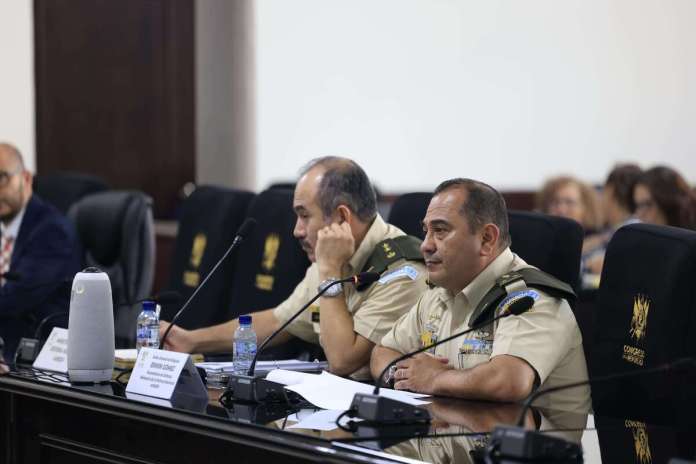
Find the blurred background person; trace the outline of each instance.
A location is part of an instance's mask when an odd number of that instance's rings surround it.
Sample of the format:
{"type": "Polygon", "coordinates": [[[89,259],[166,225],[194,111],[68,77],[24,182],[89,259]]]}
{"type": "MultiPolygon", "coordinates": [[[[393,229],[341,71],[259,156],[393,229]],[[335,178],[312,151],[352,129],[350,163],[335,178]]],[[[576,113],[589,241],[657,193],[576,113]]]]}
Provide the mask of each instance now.
{"type": "Polygon", "coordinates": [[[603,224],[602,216],[597,193],[592,187],[571,176],[559,176],[548,180],[537,194],[537,209],[543,213],[572,219],[581,224],[586,233],[591,233],[600,230],[603,224]]]}
{"type": "Polygon", "coordinates": [[[597,275],[601,274],[607,244],[617,229],[625,225],[639,221],[635,216],[636,205],[633,196],[634,189],[643,172],[637,164],[621,164],[614,167],[607,177],[601,194],[601,205],[605,222],[605,227],[603,231],[586,237],[583,244],[582,261],[583,282],[587,281],[586,274],[597,275]]]}
{"type": "Polygon", "coordinates": [[[644,172],[638,181],[633,192],[637,218],[644,222],[659,225],[666,225],[696,230],[696,197],[686,180],[674,169],[664,166],[656,166],[644,172]]]}

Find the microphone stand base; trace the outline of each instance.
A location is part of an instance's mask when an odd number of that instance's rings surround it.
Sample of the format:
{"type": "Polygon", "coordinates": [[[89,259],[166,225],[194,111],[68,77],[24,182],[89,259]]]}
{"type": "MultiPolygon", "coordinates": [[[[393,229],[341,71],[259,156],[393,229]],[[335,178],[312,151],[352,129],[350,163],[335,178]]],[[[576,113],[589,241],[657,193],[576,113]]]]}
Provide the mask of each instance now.
{"type": "Polygon", "coordinates": [[[497,426],[491,434],[489,450],[494,455],[488,457],[495,458],[506,458],[518,460],[541,461],[550,461],[562,463],[576,463],[583,462],[582,450],[579,445],[545,433],[514,426],[497,426]]]}
{"type": "Polygon", "coordinates": [[[351,404],[351,410],[354,411],[354,415],[368,421],[384,424],[399,424],[419,422],[430,422],[431,418],[430,414],[428,410],[393,399],[377,395],[370,394],[356,393],[351,404]]]}
{"type": "Polygon", "coordinates": [[[264,379],[265,378],[240,374],[232,374],[229,378],[226,395],[236,400],[241,401],[261,403],[271,402],[288,403],[289,401],[284,385],[264,379]]]}

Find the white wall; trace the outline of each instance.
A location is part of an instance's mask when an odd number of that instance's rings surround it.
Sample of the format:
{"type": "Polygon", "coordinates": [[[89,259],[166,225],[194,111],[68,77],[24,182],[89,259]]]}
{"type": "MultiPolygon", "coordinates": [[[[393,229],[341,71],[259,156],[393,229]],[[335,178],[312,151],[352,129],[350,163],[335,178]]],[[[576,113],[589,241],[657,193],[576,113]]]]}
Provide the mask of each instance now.
{"type": "Polygon", "coordinates": [[[35,170],[35,125],[34,92],[33,33],[32,2],[27,0],[5,0],[0,3],[0,140],[12,143],[23,153],[26,165],[31,171],[35,170]]]}
{"type": "Polygon", "coordinates": [[[251,190],[255,190],[254,113],[254,92],[253,0],[195,0],[195,56],[196,116],[196,183],[227,185],[251,190]]]}
{"type": "Polygon", "coordinates": [[[257,81],[257,187],[261,187],[276,179],[292,178],[302,163],[319,154],[347,154],[360,162],[383,190],[431,189],[441,180],[455,176],[475,177],[501,188],[537,188],[545,177],[567,171],[593,182],[601,182],[615,161],[634,160],[646,166],[662,161],[682,170],[693,183],[696,178],[696,2],[692,0],[298,0],[259,0],[256,5],[257,81]]]}

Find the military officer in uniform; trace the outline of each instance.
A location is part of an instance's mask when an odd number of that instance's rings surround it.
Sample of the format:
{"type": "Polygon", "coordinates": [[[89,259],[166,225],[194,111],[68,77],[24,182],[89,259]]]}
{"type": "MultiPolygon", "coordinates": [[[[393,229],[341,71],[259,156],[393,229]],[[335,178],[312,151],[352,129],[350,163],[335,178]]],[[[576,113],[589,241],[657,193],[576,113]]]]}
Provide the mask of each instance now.
{"type": "MultiPolygon", "coordinates": [[[[303,169],[294,194],[293,207],[297,216],[294,234],[312,262],[305,276],[288,299],[275,308],[254,313],[253,320],[259,341],[263,340],[288,319],[317,293],[319,289],[332,281],[366,271],[382,272],[380,280],[366,288],[356,288],[351,285],[334,285],[318,300],[318,304],[310,308],[287,327],[269,346],[287,341],[293,336],[322,345],[332,373],[369,378],[369,361],[371,351],[398,318],[414,304],[426,288],[426,275],[419,248],[420,240],[407,236],[399,229],[386,223],[377,213],[375,192],[365,172],[353,160],[337,157],[323,157],[311,162],[303,169]]],[[[169,335],[164,348],[186,352],[231,351],[233,334],[238,324],[237,319],[220,325],[189,331],[175,326],[169,335]]],[[[162,334],[169,324],[163,322],[160,329],[162,334]]]]}
{"type": "MultiPolygon", "coordinates": [[[[371,362],[372,375],[376,376],[396,357],[468,329],[481,310],[480,304],[487,294],[504,284],[507,296],[494,306],[483,321],[492,319],[517,298],[528,295],[534,299],[534,307],[521,315],[507,317],[467,335],[435,347],[430,353],[419,354],[397,364],[391,375],[395,388],[430,394],[488,400],[517,401],[524,399],[534,390],[587,379],[587,371],[580,332],[567,300],[549,295],[556,286],[572,294],[568,286],[528,265],[511,251],[506,207],[502,196],[487,184],[467,179],[452,179],[438,186],[428,208],[424,221],[425,239],[421,246],[432,287],[422,296],[414,307],[399,320],[373,351],[371,362]],[[546,283],[551,282],[548,291],[535,288],[523,279],[508,278],[526,270],[546,283]]],[[[590,405],[589,387],[585,386],[547,395],[540,398],[538,405],[569,411],[586,412],[590,405]]]]}

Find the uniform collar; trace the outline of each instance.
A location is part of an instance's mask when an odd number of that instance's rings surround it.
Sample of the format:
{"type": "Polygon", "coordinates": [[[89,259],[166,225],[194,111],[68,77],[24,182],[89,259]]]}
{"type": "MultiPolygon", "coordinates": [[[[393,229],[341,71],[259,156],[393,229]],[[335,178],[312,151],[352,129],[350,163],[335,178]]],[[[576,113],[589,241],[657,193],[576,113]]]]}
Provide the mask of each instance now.
{"type": "Polygon", "coordinates": [[[16,241],[17,235],[18,235],[22,220],[26,210],[26,204],[7,226],[4,222],[0,222],[0,235],[9,238],[11,238],[16,241]]]}
{"type": "Polygon", "coordinates": [[[475,307],[492,287],[496,279],[507,272],[510,268],[515,257],[508,246],[506,249],[483,269],[474,279],[470,284],[463,289],[461,293],[465,296],[471,307],[475,307]]]}
{"type": "Polygon", "coordinates": [[[446,303],[455,299],[457,295],[461,294],[465,297],[470,306],[476,306],[492,286],[496,279],[508,271],[514,260],[514,255],[508,247],[475,277],[473,281],[458,294],[454,294],[448,290],[441,287],[437,287],[433,289],[440,301],[446,303]]]}
{"type": "Polygon", "coordinates": [[[388,224],[377,214],[361,243],[351,258],[348,263],[350,267],[349,273],[354,273],[362,269],[365,264],[372,253],[376,245],[383,240],[388,231],[388,224]]]}

